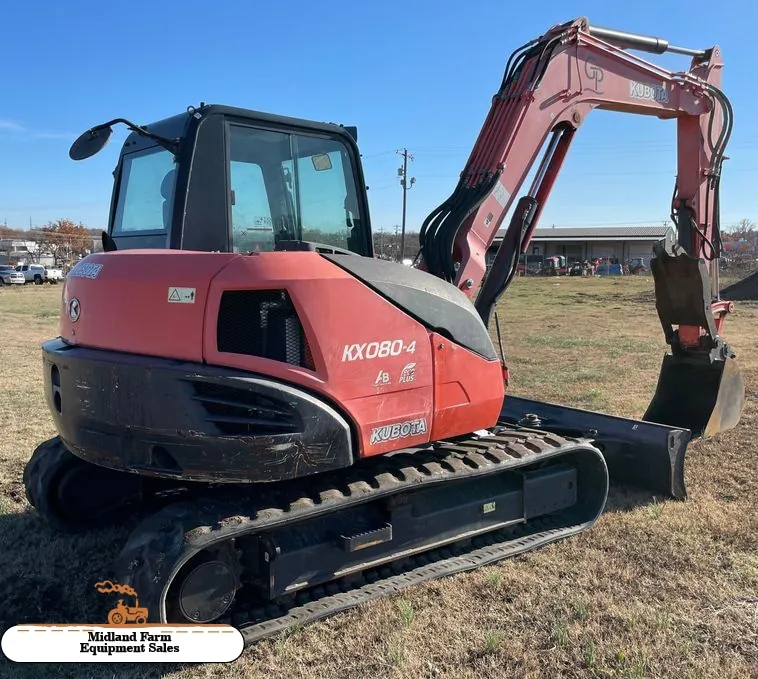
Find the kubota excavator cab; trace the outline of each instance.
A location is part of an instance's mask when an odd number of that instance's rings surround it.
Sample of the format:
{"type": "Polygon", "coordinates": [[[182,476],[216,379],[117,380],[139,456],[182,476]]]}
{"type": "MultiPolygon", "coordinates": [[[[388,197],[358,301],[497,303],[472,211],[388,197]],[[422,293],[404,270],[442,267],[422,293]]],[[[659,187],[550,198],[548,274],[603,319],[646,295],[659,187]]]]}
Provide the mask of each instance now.
{"type": "Polygon", "coordinates": [[[310,248],[326,252],[341,252],[370,257],[374,256],[365,183],[359,157],[356,128],[286,117],[225,106],[205,104],[141,128],[120,118],[88,130],[72,146],[70,158],[80,160],[100,151],[111,136],[113,123],[125,122],[133,131],[124,142],[115,172],[105,249],[165,248],[200,251],[245,252],[310,248]]]}

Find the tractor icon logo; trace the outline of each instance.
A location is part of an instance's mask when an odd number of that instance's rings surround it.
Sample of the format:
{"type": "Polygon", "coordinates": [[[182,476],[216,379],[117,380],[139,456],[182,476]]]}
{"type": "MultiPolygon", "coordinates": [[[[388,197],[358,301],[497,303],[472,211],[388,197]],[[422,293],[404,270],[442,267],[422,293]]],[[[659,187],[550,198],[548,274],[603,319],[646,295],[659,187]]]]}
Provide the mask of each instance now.
{"type": "Polygon", "coordinates": [[[139,625],[143,625],[147,623],[148,609],[144,607],[140,607],[137,593],[134,589],[127,585],[121,585],[107,580],[95,584],[95,588],[101,593],[110,593],[115,592],[134,597],[135,603],[134,607],[125,605],[123,599],[119,600],[117,606],[109,611],[108,616],[108,623],[111,625],[120,625],[132,623],[139,625]]]}

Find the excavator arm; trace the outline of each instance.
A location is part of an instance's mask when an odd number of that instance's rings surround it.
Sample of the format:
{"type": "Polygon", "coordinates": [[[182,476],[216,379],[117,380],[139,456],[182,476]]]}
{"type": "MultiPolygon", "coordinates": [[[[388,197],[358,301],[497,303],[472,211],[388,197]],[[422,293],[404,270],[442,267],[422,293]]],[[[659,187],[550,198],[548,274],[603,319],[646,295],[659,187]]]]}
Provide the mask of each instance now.
{"type": "Polygon", "coordinates": [[[500,86],[455,190],[423,223],[420,233],[419,267],[454,284],[473,299],[484,322],[488,324],[495,304],[514,276],[520,254],[525,252],[576,132],[592,110],[599,109],[677,120],[677,172],[671,211],[679,238],[671,253],[656,245],[652,267],[655,280],[657,312],[673,356],[666,356],[655,397],[645,417],[652,421],[689,428],[695,433],[712,433],[736,425],[745,395],[742,380],[732,362],[734,355],[720,337],[725,314],[733,309],[733,303],[718,299],[718,260],[720,255],[719,192],[721,168],[732,127],[732,109],[721,89],[722,56],[718,45],[703,51],[672,46],[662,39],[591,26],[585,17],[551,28],[547,33],[515,50],[509,60],[500,86]],[[689,72],[671,72],[625,51],[629,48],[659,54],[670,51],[692,57],[689,72]],[[512,215],[488,273],[485,257],[511,207],[512,215]],[[545,146],[528,191],[516,201],[516,197],[545,146]],[[702,394],[698,404],[683,394],[702,394]]]}

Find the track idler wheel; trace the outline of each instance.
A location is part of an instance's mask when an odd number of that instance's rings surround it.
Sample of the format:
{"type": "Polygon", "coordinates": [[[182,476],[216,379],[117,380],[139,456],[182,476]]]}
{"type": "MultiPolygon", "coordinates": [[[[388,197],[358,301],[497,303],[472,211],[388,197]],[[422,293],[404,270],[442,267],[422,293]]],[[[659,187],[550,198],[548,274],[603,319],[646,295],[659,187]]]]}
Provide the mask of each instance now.
{"type": "Polygon", "coordinates": [[[50,525],[59,530],[72,532],[99,527],[110,518],[114,511],[141,494],[141,478],[101,467],[80,459],[69,451],[58,436],[44,442],[37,447],[25,468],[23,478],[27,500],[43,517],[50,525]]]}
{"type": "Polygon", "coordinates": [[[217,623],[227,615],[234,604],[236,593],[240,586],[239,575],[241,569],[233,549],[228,544],[220,549],[201,552],[184,565],[171,585],[166,602],[167,616],[169,622],[181,623],[210,624],[217,623]]]}

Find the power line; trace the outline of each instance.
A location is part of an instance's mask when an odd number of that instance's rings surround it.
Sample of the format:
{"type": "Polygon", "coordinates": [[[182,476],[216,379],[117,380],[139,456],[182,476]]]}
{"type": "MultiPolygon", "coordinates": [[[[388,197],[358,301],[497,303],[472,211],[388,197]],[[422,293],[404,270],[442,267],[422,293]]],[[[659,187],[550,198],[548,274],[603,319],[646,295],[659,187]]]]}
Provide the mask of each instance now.
{"type": "MultiPolygon", "coordinates": [[[[587,143],[577,142],[570,151],[570,157],[612,153],[620,153],[633,155],[649,153],[655,151],[676,150],[677,142],[673,140],[642,140],[644,141],[626,143],[602,142],[587,143]]],[[[437,148],[423,148],[414,150],[417,156],[445,155],[456,156],[470,153],[471,147],[441,147],[437,148]]],[[[732,141],[729,147],[732,150],[750,150],[758,147],[758,139],[743,139],[732,141]]],[[[393,151],[385,151],[362,156],[363,160],[386,156],[393,151]]]]}
{"type": "Polygon", "coordinates": [[[407,147],[397,151],[403,158],[403,165],[398,170],[398,174],[401,179],[400,183],[403,191],[401,239],[400,250],[400,261],[402,262],[405,256],[405,248],[406,214],[407,192],[416,182],[415,176],[410,179],[410,186],[408,185],[407,176],[407,164],[409,159],[413,162],[413,155],[408,152],[407,147]]]}
{"type": "MultiPolygon", "coordinates": [[[[641,169],[636,171],[627,171],[615,172],[609,171],[587,172],[567,172],[562,176],[571,177],[610,176],[631,176],[638,175],[642,176],[659,175],[661,176],[666,175],[674,177],[677,169],[656,171],[649,171],[641,169]]],[[[421,177],[427,179],[458,179],[461,174],[422,174],[421,177]]],[[[758,167],[750,167],[730,168],[725,166],[724,175],[733,172],[753,172],[758,171],[758,167]]]]}

